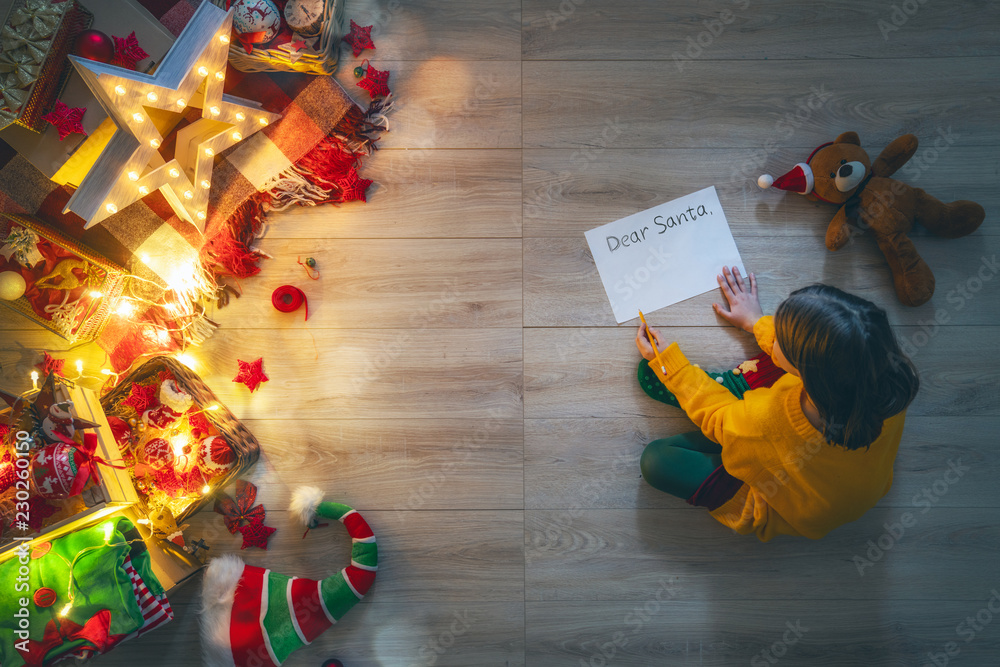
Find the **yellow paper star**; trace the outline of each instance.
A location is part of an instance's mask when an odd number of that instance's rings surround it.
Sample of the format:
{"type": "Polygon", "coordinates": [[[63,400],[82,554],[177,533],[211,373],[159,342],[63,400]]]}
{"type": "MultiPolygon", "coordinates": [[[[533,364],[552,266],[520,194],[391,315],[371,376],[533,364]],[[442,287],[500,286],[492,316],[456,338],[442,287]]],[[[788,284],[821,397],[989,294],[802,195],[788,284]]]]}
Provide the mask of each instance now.
{"type": "Polygon", "coordinates": [[[262,110],[260,103],[223,94],[233,10],[227,11],[203,1],[152,76],[72,56],[73,64],[118,128],[63,210],[72,211],[85,220],[87,229],[158,188],[178,215],[204,232],[214,155],[235,144],[282,117],[262,110]],[[166,161],[157,150],[165,139],[154,123],[164,112],[183,113],[188,107],[201,108],[201,118],[178,130],[174,157],[166,161]]]}

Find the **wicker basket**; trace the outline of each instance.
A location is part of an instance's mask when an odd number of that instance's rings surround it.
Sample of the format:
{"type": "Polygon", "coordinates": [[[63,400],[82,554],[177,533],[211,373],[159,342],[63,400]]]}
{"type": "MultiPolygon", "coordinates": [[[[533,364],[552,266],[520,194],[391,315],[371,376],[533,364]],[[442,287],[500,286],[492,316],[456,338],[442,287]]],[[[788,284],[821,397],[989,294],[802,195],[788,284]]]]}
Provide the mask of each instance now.
{"type": "MultiPolygon", "coordinates": [[[[290,51],[278,48],[270,49],[254,48],[252,53],[247,53],[243,45],[235,38],[231,43],[229,53],[229,62],[238,70],[245,72],[280,71],[298,72],[319,75],[331,75],[337,70],[339,44],[341,40],[344,14],[345,0],[326,0],[324,19],[321,33],[319,37],[318,54],[304,53],[293,63],[290,51]]],[[[211,0],[217,5],[225,9],[232,0],[211,0]]]]}
{"type": "MultiPolygon", "coordinates": [[[[191,395],[196,405],[207,406],[215,404],[219,406],[217,410],[207,411],[203,414],[230,446],[237,462],[212,484],[217,488],[222,488],[246,471],[257,461],[260,451],[258,442],[251,432],[221,403],[200,377],[185,366],[170,357],[154,357],[123,378],[117,387],[102,397],[101,404],[106,414],[115,414],[115,406],[129,395],[131,386],[134,382],[142,382],[158,375],[161,370],[169,370],[183,390],[191,395]]],[[[209,494],[192,503],[176,518],[177,524],[201,509],[211,496],[209,494]]]]}

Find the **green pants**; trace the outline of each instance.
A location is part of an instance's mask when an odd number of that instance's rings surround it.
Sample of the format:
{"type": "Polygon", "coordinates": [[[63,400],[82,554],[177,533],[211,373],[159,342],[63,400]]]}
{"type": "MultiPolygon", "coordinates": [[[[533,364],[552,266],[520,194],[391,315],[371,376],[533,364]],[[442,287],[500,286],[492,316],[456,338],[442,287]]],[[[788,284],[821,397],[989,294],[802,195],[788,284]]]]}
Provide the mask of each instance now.
{"type": "MultiPolygon", "coordinates": [[[[699,431],[693,431],[653,441],[645,447],[640,460],[641,473],[646,482],[656,489],[684,499],[689,499],[709,476],[722,464],[721,455],[722,448],[699,431]]],[[[680,408],[676,398],[661,382],[650,368],[646,360],[641,360],[638,369],[638,380],[645,393],[656,400],[680,408]]],[[[721,373],[708,373],[737,397],[741,398],[750,388],[743,376],[728,371],[721,373]]]]}

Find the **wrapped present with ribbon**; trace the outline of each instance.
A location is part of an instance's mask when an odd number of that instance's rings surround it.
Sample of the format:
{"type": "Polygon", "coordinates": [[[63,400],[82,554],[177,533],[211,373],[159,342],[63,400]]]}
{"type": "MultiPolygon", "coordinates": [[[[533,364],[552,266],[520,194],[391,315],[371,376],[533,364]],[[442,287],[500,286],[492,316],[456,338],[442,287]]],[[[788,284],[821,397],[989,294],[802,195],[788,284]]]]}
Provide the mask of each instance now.
{"type": "Polygon", "coordinates": [[[31,268],[44,259],[38,248],[39,236],[34,232],[24,227],[12,226],[9,235],[3,239],[4,244],[0,251],[5,260],[10,261],[11,257],[25,268],[31,268]]]}
{"type": "Polygon", "coordinates": [[[77,34],[89,26],[93,17],[73,0],[15,0],[0,31],[0,129],[14,122],[38,132],[45,128],[41,118],[54,101],[64,80],[63,74],[69,49],[77,34]]]}

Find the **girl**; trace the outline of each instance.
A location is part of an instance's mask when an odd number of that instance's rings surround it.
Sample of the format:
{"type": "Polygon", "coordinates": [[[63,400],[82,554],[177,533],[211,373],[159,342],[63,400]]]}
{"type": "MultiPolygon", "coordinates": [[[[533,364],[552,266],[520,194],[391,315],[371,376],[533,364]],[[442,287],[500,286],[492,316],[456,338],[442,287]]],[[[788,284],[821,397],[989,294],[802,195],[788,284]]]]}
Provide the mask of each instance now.
{"type": "Polygon", "coordinates": [[[815,285],[798,290],[780,304],[774,317],[762,316],[754,274],[749,275],[749,288],[736,267],[717,277],[730,309],[714,304],[716,312],[733,325],[753,333],[764,353],[727,373],[710,375],[689,363],[675,342],[668,346],[657,330],[640,325],[635,342],[644,359],[639,368],[640,383],[651,397],[682,408],[701,430],[651,442],[641,456],[642,475],[651,486],[709,509],[714,518],[744,535],[754,531],[762,542],[782,533],[818,539],[839,525],[858,519],[888,492],[907,408],[920,385],[912,362],[901,352],[884,311],[867,301],[830,286],[815,285]],[[657,357],[648,338],[651,334],[660,353],[657,357]]]}

